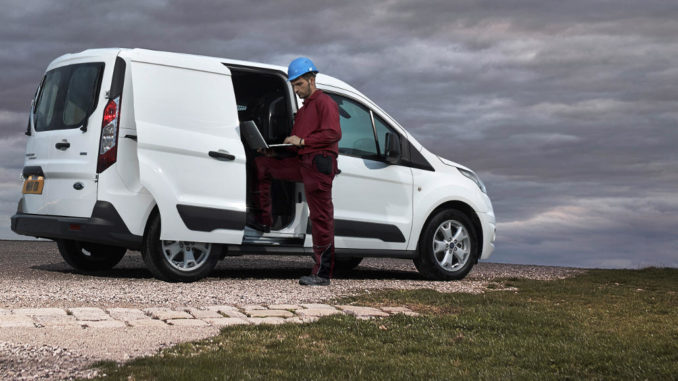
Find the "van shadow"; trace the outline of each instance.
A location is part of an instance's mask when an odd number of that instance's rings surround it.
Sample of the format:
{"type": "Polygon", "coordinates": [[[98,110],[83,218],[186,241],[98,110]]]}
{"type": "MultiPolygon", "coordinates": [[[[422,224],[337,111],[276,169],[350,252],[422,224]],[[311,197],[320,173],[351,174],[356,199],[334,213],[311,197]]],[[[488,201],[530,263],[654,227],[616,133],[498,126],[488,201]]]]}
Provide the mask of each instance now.
{"type": "MultiPolygon", "coordinates": [[[[214,269],[206,279],[212,280],[241,279],[266,279],[283,280],[296,279],[311,273],[311,267],[297,264],[298,266],[279,268],[273,266],[264,268],[260,265],[256,267],[229,267],[222,265],[214,269]]],[[[102,271],[82,272],[74,269],[65,263],[50,264],[31,266],[31,269],[45,272],[116,279],[153,279],[153,275],[144,267],[120,267],[102,271]]],[[[425,280],[420,274],[414,271],[407,271],[390,269],[358,268],[346,272],[338,272],[334,274],[334,279],[367,280],[425,280]]]]}
{"type": "Polygon", "coordinates": [[[59,263],[55,264],[37,265],[30,267],[30,269],[55,273],[68,274],[73,275],[90,276],[106,278],[133,279],[144,279],[153,278],[152,274],[145,268],[115,268],[108,270],[84,272],[76,270],[65,263],[59,263]]]}
{"type": "MultiPolygon", "coordinates": [[[[281,269],[277,268],[220,268],[216,269],[210,274],[209,278],[248,279],[297,279],[302,276],[310,275],[312,268],[310,267],[288,268],[281,269]]],[[[333,275],[335,279],[365,280],[425,280],[418,272],[397,270],[360,268],[361,267],[345,272],[337,272],[333,275]]]]}

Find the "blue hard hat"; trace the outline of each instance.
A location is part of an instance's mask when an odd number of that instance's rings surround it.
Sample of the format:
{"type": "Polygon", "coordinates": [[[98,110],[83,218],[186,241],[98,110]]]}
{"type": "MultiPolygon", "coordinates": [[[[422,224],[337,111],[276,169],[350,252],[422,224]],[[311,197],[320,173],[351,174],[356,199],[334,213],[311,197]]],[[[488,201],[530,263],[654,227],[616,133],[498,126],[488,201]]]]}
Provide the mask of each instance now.
{"type": "Polygon", "coordinates": [[[289,64],[288,71],[288,80],[292,81],[305,74],[309,72],[318,72],[317,68],[309,58],[304,57],[300,57],[295,59],[289,64]]]}

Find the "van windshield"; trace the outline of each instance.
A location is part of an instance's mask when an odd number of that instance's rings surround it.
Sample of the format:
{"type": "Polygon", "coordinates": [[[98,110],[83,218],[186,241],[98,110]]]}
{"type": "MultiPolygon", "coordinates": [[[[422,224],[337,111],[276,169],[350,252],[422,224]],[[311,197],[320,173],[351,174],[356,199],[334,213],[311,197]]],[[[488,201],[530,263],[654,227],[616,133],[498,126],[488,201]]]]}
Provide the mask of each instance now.
{"type": "Polygon", "coordinates": [[[66,66],[54,69],[46,73],[34,107],[34,126],[36,131],[43,131],[76,128],[81,126],[96,108],[104,65],[103,63],[87,63],[66,66]]]}

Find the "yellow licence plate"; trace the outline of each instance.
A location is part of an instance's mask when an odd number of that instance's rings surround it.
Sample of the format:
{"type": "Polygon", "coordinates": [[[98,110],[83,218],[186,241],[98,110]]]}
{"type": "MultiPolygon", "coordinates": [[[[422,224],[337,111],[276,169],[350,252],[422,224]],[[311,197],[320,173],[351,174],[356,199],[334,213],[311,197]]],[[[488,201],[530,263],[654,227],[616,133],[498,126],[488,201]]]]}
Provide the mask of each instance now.
{"type": "Polygon", "coordinates": [[[25,180],[23,187],[22,194],[42,194],[43,189],[44,185],[44,176],[31,176],[25,180]]]}

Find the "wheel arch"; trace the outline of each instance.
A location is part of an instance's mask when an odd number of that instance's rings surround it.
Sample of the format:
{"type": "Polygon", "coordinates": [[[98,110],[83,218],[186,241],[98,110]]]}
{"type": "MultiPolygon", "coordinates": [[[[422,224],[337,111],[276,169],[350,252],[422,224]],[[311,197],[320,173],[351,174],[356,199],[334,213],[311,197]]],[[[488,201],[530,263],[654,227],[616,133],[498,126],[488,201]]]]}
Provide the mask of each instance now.
{"type": "Polygon", "coordinates": [[[443,210],[452,209],[460,211],[470,220],[475,233],[475,243],[478,248],[477,255],[473,259],[474,263],[477,263],[483,251],[483,231],[481,222],[475,210],[467,203],[457,200],[451,200],[442,203],[433,209],[428,215],[424,223],[418,233],[416,249],[419,250],[419,248],[422,235],[432,218],[439,212],[443,210]]]}
{"type": "Polygon", "coordinates": [[[159,208],[156,202],[150,210],[146,218],[143,235],[143,239],[145,243],[147,236],[150,225],[152,221],[155,216],[160,214],[159,209],[159,208]]]}

